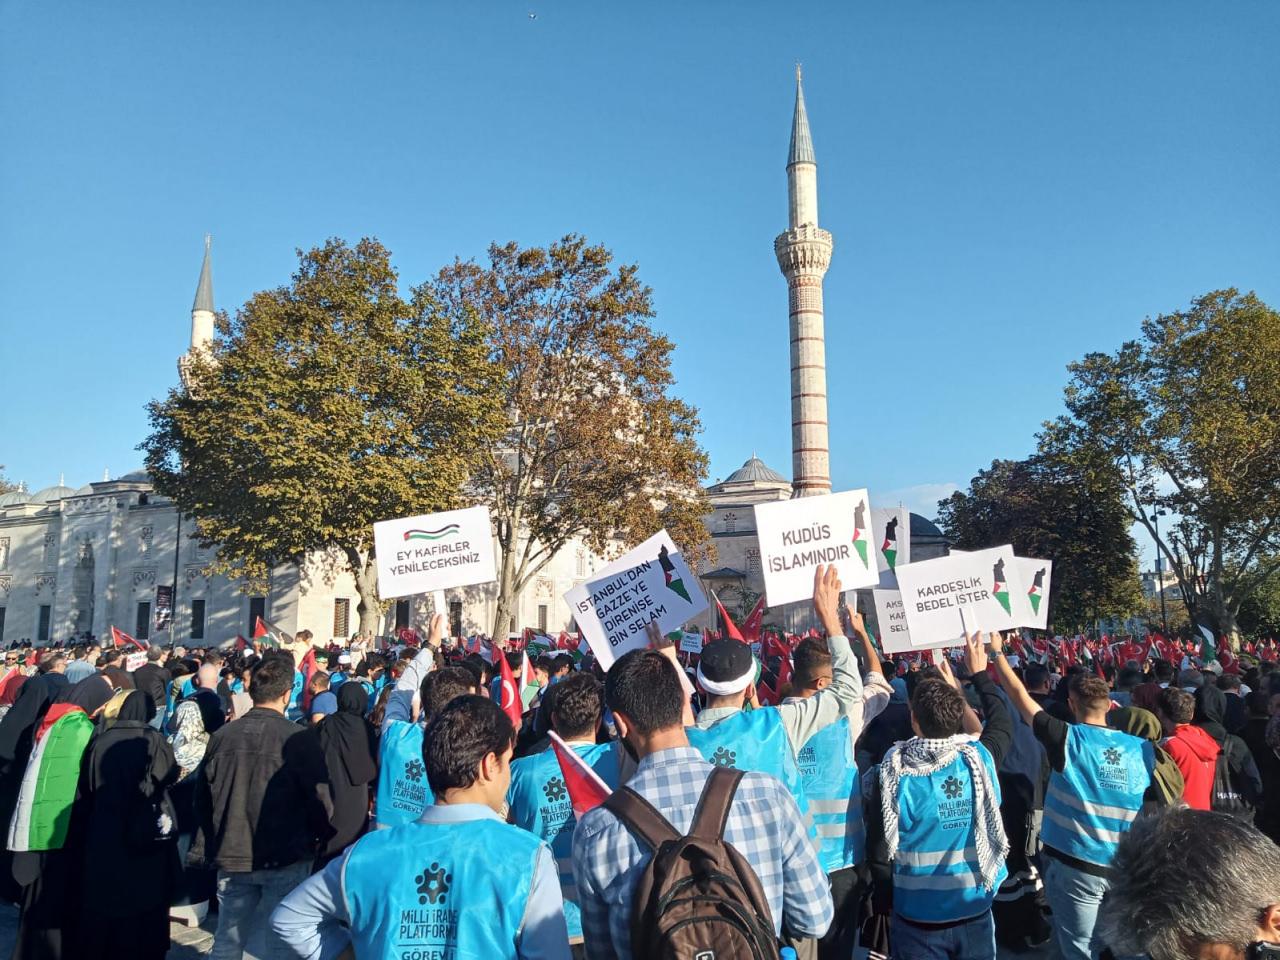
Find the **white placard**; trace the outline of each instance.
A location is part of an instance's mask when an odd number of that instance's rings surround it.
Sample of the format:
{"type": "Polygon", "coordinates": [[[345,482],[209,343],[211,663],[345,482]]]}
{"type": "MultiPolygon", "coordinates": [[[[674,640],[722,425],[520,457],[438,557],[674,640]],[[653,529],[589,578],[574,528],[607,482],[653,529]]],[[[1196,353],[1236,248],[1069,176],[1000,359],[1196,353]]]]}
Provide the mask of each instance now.
{"type": "Polygon", "coordinates": [[[964,640],[964,631],[1001,631],[1018,627],[1023,609],[1015,605],[1022,586],[1011,545],[948,556],[897,567],[896,571],[913,648],[920,649],[961,644],[964,640]],[[959,611],[962,605],[965,611],[963,619],[959,611]]]}
{"type": "Polygon", "coordinates": [[[911,651],[910,633],[907,625],[900,590],[874,589],[872,593],[880,636],[880,653],[887,655],[911,651]]]}
{"type": "Polygon", "coordinates": [[[708,601],[668,533],[663,530],[596,573],[593,579],[568,591],[564,598],[602,668],[606,670],[625,652],[647,646],[646,625],[655,621],[663,634],[672,632],[708,608],[708,601]]]}
{"type": "Polygon", "coordinates": [[[832,564],[836,566],[843,588],[847,590],[875,586],[879,581],[871,511],[865,490],[854,490],[822,496],[807,497],[756,505],[754,509],[768,606],[808,600],[812,597],[814,573],[819,565],[832,564]]]}
{"type": "Polygon", "coordinates": [[[905,565],[911,562],[910,549],[910,514],[903,506],[893,508],[872,508],[872,518],[875,550],[878,570],[883,574],[894,570],[898,565],[905,565]]]}
{"type": "Polygon", "coordinates": [[[680,652],[693,653],[700,653],[703,645],[704,637],[701,633],[686,632],[682,634],[679,646],[680,652]]]}
{"type": "Polygon", "coordinates": [[[133,672],[147,663],[147,654],[144,650],[130,655],[126,657],[125,668],[127,672],[133,672]]]}
{"type": "Polygon", "coordinates": [[[1023,610],[1022,621],[1019,626],[1032,629],[1047,630],[1050,591],[1053,565],[1052,561],[1030,558],[1016,557],[1015,560],[1022,588],[1019,593],[1020,602],[1023,610]]]}
{"type": "Polygon", "coordinates": [[[491,582],[496,578],[494,545],[488,507],[483,505],[465,509],[378,522],[373,524],[378,572],[378,592],[381,599],[388,599],[491,582]]]}

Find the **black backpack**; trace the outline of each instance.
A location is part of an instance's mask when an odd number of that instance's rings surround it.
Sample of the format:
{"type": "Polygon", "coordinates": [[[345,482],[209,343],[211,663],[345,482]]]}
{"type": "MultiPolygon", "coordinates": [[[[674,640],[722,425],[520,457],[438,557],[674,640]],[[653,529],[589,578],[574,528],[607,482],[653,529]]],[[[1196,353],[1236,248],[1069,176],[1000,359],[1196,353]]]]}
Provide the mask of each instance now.
{"type": "Polygon", "coordinates": [[[742,771],[729,768],[715,768],[707,781],[687,836],[682,837],[654,807],[629,787],[614,792],[604,805],[654,853],[641,876],[635,892],[631,922],[631,955],[649,960],[778,960],[780,955],[768,903],[759,880],[748,861],[724,839],[723,832],[742,771]]]}
{"type": "Polygon", "coordinates": [[[1253,822],[1256,809],[1256,798],[1252,796],[1253,791],[1247,786],[1247,778],[1241,773],[1233,773],[1231,765],[1233,738],[1228,735],[1216,760],[1211,798],[1211,809],[1216,812],[1225,813],[1249,823],[1253,822]]]}

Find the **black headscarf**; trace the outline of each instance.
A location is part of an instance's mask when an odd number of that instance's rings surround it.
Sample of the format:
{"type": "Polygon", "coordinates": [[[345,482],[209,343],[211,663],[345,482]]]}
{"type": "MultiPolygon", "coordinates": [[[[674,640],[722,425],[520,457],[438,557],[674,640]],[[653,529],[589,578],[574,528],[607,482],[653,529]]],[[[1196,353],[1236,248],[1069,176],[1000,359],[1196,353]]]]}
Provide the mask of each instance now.
{"type": "Polygon", "coordinates": [[[375,780],[377,749],[375,734],[365,715],[368,705],[368,694],[362,684],[353,681],[340,686],[337,696],[338,705],[337,712],[326,717],[319,726],[318,731],[321,745],[329,765],[331,776],[335,776],[339,770],[345,771],[348,782],[354,786],[367,784],[375,780]]]}
{"type": "Polygon", "coordinates": [[[1205,684],[1195,690],[1195,710],[1193,723],[1202,729],[1222,746],[1228,735],[1224,722],[1226,711],[1225,694],[1215,686],[1205,684]]]}
{"type": "Polygon", "coordinates": [[[128,722],[147,724],[156,716],[156,706],[150,695],[135,689],[127,695],[123,701],[117,714],[117,723],[128,722]]]}
{"type": "Polygon", "coordinates": [[[91,716],[108,702],[114,694],[112,686],[102,674],[96,673],[74,684],[59,695],[54,702],[72,704],[80,707],[91,716]]]}

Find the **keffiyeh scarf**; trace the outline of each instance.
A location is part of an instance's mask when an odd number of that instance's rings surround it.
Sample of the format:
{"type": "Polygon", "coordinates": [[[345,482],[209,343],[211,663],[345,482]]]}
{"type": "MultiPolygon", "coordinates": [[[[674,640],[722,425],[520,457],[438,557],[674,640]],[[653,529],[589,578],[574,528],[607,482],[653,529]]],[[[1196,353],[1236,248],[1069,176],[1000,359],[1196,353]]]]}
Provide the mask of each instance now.
{"type": "Polygon", "coordinates": [[[969,770],[973,791],[974,844],[978,859],[981,882],[985,890],[992,890],[1009,849],[994,789],[986,766],[973,742],[962,735],[943,739],[916,738],[897,744],[887,752],[880,767],[881,800],[885,837],[890,861],[896,857],[899,843],[899,786],[903,776],[927,776],[946,768],[959,754],[969,770]]]}

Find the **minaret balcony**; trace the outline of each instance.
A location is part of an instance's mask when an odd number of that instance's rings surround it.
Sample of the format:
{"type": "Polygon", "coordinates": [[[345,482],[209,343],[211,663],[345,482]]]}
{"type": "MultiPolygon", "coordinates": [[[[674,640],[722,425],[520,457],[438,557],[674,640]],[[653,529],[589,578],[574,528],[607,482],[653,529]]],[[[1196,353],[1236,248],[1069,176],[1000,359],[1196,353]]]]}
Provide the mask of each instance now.
{"type": "Polygon", "coordinates": [[[833,247],[833,241],[831,233],[814,225],[806,224],[780,234],[774,241],[775,254],[782,272],[788,274],[795,272],[825,272],[829,265],[833,247]]]}

